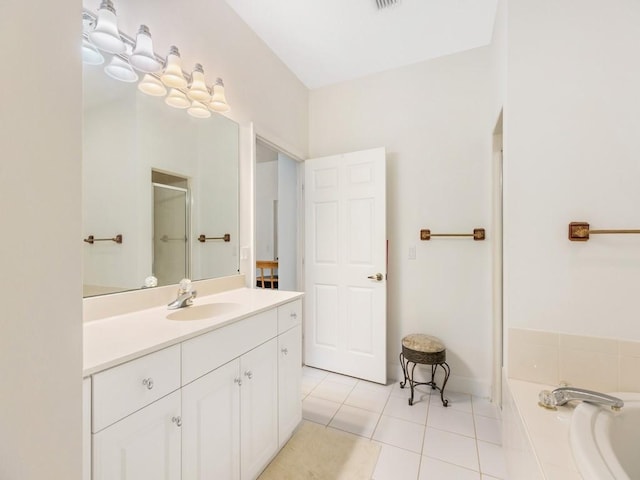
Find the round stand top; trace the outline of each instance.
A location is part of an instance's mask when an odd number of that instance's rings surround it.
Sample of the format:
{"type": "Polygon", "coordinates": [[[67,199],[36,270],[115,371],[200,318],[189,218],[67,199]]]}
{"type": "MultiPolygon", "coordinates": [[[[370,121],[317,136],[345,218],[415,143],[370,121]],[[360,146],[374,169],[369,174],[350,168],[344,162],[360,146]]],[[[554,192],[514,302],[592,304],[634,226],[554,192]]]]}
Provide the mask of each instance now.
{"type": "Polygon", "coordinates": [[[412,334],[405,336],[402,340],[402,346],[408,349],[419,352],[430,353],[436,353],[444,351],[445,347],[441,340],[436,337],[424,334],[412,334]]]}

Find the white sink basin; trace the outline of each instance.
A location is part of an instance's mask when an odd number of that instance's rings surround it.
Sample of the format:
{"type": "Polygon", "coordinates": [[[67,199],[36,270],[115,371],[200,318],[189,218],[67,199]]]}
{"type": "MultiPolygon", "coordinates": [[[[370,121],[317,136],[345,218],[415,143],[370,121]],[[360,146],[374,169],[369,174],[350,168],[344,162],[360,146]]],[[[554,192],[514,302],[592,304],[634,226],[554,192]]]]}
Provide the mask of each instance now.
{"type": "Polygon", "coordinates": [[[212,318],[216,316],[229,313],[238,308],[240,305],[236,303],[212,303],[208,304],[194,305],[178,309],[167,315],[167,319],[171,320],[184,321],[203,320],[212,318]]]}

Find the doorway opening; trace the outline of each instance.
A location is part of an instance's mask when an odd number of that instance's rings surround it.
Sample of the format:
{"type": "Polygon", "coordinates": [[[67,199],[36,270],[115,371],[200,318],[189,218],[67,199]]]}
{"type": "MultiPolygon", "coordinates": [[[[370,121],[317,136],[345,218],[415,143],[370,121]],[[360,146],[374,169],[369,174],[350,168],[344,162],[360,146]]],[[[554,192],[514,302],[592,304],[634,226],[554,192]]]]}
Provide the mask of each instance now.
{"type": "Polygon", "coordinates": [[[255,287],[288,290],[298,290],[300,285],[300,271],[301,267],[299,241],[300,237],[299,220],[299,162],[273,144],[257,136],[256,141],[255,203],[255,287]]]}
{"type": "Polygon", "coordinates": [[[168,285],[178,283],[184,278],[190,278],[190,250],[188,241],[190,212],[189,208],[190,200],[189,180],[183,177],[153,170],[152,175],[153,197],[153,271],[159,286],[168,285]]]}

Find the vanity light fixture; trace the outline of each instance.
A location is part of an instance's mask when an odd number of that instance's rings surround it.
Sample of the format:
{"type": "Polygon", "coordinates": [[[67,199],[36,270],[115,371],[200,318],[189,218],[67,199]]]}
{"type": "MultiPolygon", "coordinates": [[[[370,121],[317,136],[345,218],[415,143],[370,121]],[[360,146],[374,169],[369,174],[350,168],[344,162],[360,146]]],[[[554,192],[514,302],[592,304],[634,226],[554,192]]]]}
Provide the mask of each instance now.
{"type": "Polygon", "coordinates": [[[171,46],[165,61],[154,52],[150,31],[146,25],[140,25],[135,40],[118,30],[115,11],[112,0],[102,0],[97,14],[83,8],[83,41],[82,50],[84,63],[91,65],[100,65],[105,61],[101,51],[114,54],[104,71],[112,78],[126,82],[137,82],[140,76],[132,68],[145,73],[144,78],[138,85],[139,91],[152,96],[165,96],[165,103],[175,108],[186,109],[190,115],[199,118],[206,118],[211,116],[210,110],[218,112],[226,112],[230,109],[225,97],[224,85],[220,77],[210,88],[206,83],[203,66],[197,62],[190,76],[182,70],[180,52],[176,46],[171,46]],[[170,90],[167,96],[167,86],[170,90]]]}
{"type": "Polygon", "coordinates": [[[191,104],[187,111],[188,114],[194,117],[199,118],[207,118],[211,116],[211,112],[209,110],[206,105],[196,100],[194,100],[191,104]]]}
{"type": "Polygon", "coordinates": [[[156,59],[153,49],[150,31],[146,25],[140,25],[134,48],[132,53],[129,57],[129,63],[138,70],[147,73],[155,73],[161,71],[163,66],[161,62],[156,59]]]}
{"type": "Polygon", "coordinates": [[[144,76],[142,81],[138,85],[138,89],[142,92],[148,95],[153,96],[164,96],[167,94],[167,90],[163,83],[157,78],[151,74],[147,73],[144,76]]]}
{"type": "Polygon", "coordinates": [[[209,102],[211,97],[209,92],[205,83],[204,71],[201,64],[197,63],[191,75],[191,81],[188,89],[187,96],[191,99],[200,102],[209,102]]]}
{"type": "Polygon", "coordinates": [[[117,55],[114,55],[111,61],[104,69],[106,74],[115,79],[125,82],[132,83],[138,81],[139,77],[137,73],[134,72],[129,63],[117,55]]]}
{"type": "Polygon", "coordinates": [[[179,51],[176,46],[171,46],[169,53],[167,56],[164,71],[160,78],[165,85],[169,87],[184,89],[187,87],[187,81],[184,76],[181,66],[181,59],[179,51]]]}
{"type": "Polygon", "coordinates": [[[104,58],[97,48],[91,44],[88,40],[83,38],[82,45],[82,56],[83,62],[89,65],[100,65],[104,63],[104,58]]]}
{"type": "Polygon", "coordinates": [[[109,53],[117,54],[125,52],[125,44],[120,35],[117,25],[116,13],[111,0],[102,0],[101,4],[98,11],[95,28],[88,33],[89,41],[99,49],[109,53]]]}
{"type": "Polygon", "coordinates": [[[223,80],[221,78],[217,78],[215,83],[212,88],[212,95],[211,100],[209,104],[209,108],[217,112],[226,112],[230,110],[230,108],[226,100],[225,95],[223,80]]]}
{"type": "Polygon", "coordinates": [[[191,107],[191,103],[188,99],[184,93],[177,89],[171,89],[168,96],[165,99],[165,103],[170,106],[182,109],[191,107]]]}

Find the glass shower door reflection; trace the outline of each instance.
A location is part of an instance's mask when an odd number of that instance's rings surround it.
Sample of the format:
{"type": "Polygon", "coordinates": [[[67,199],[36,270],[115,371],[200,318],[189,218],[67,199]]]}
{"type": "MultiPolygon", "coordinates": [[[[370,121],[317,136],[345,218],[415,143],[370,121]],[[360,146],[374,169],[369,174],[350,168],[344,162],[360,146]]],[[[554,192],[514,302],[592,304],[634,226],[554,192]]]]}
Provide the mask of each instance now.
{"type": "Polygon", "coordinates": [[[154,199],[153,269],[159,286],[179,283],[182,278],[189,278],[188,224],[188,190],[181,188],[153,183],[154,199]]]}

